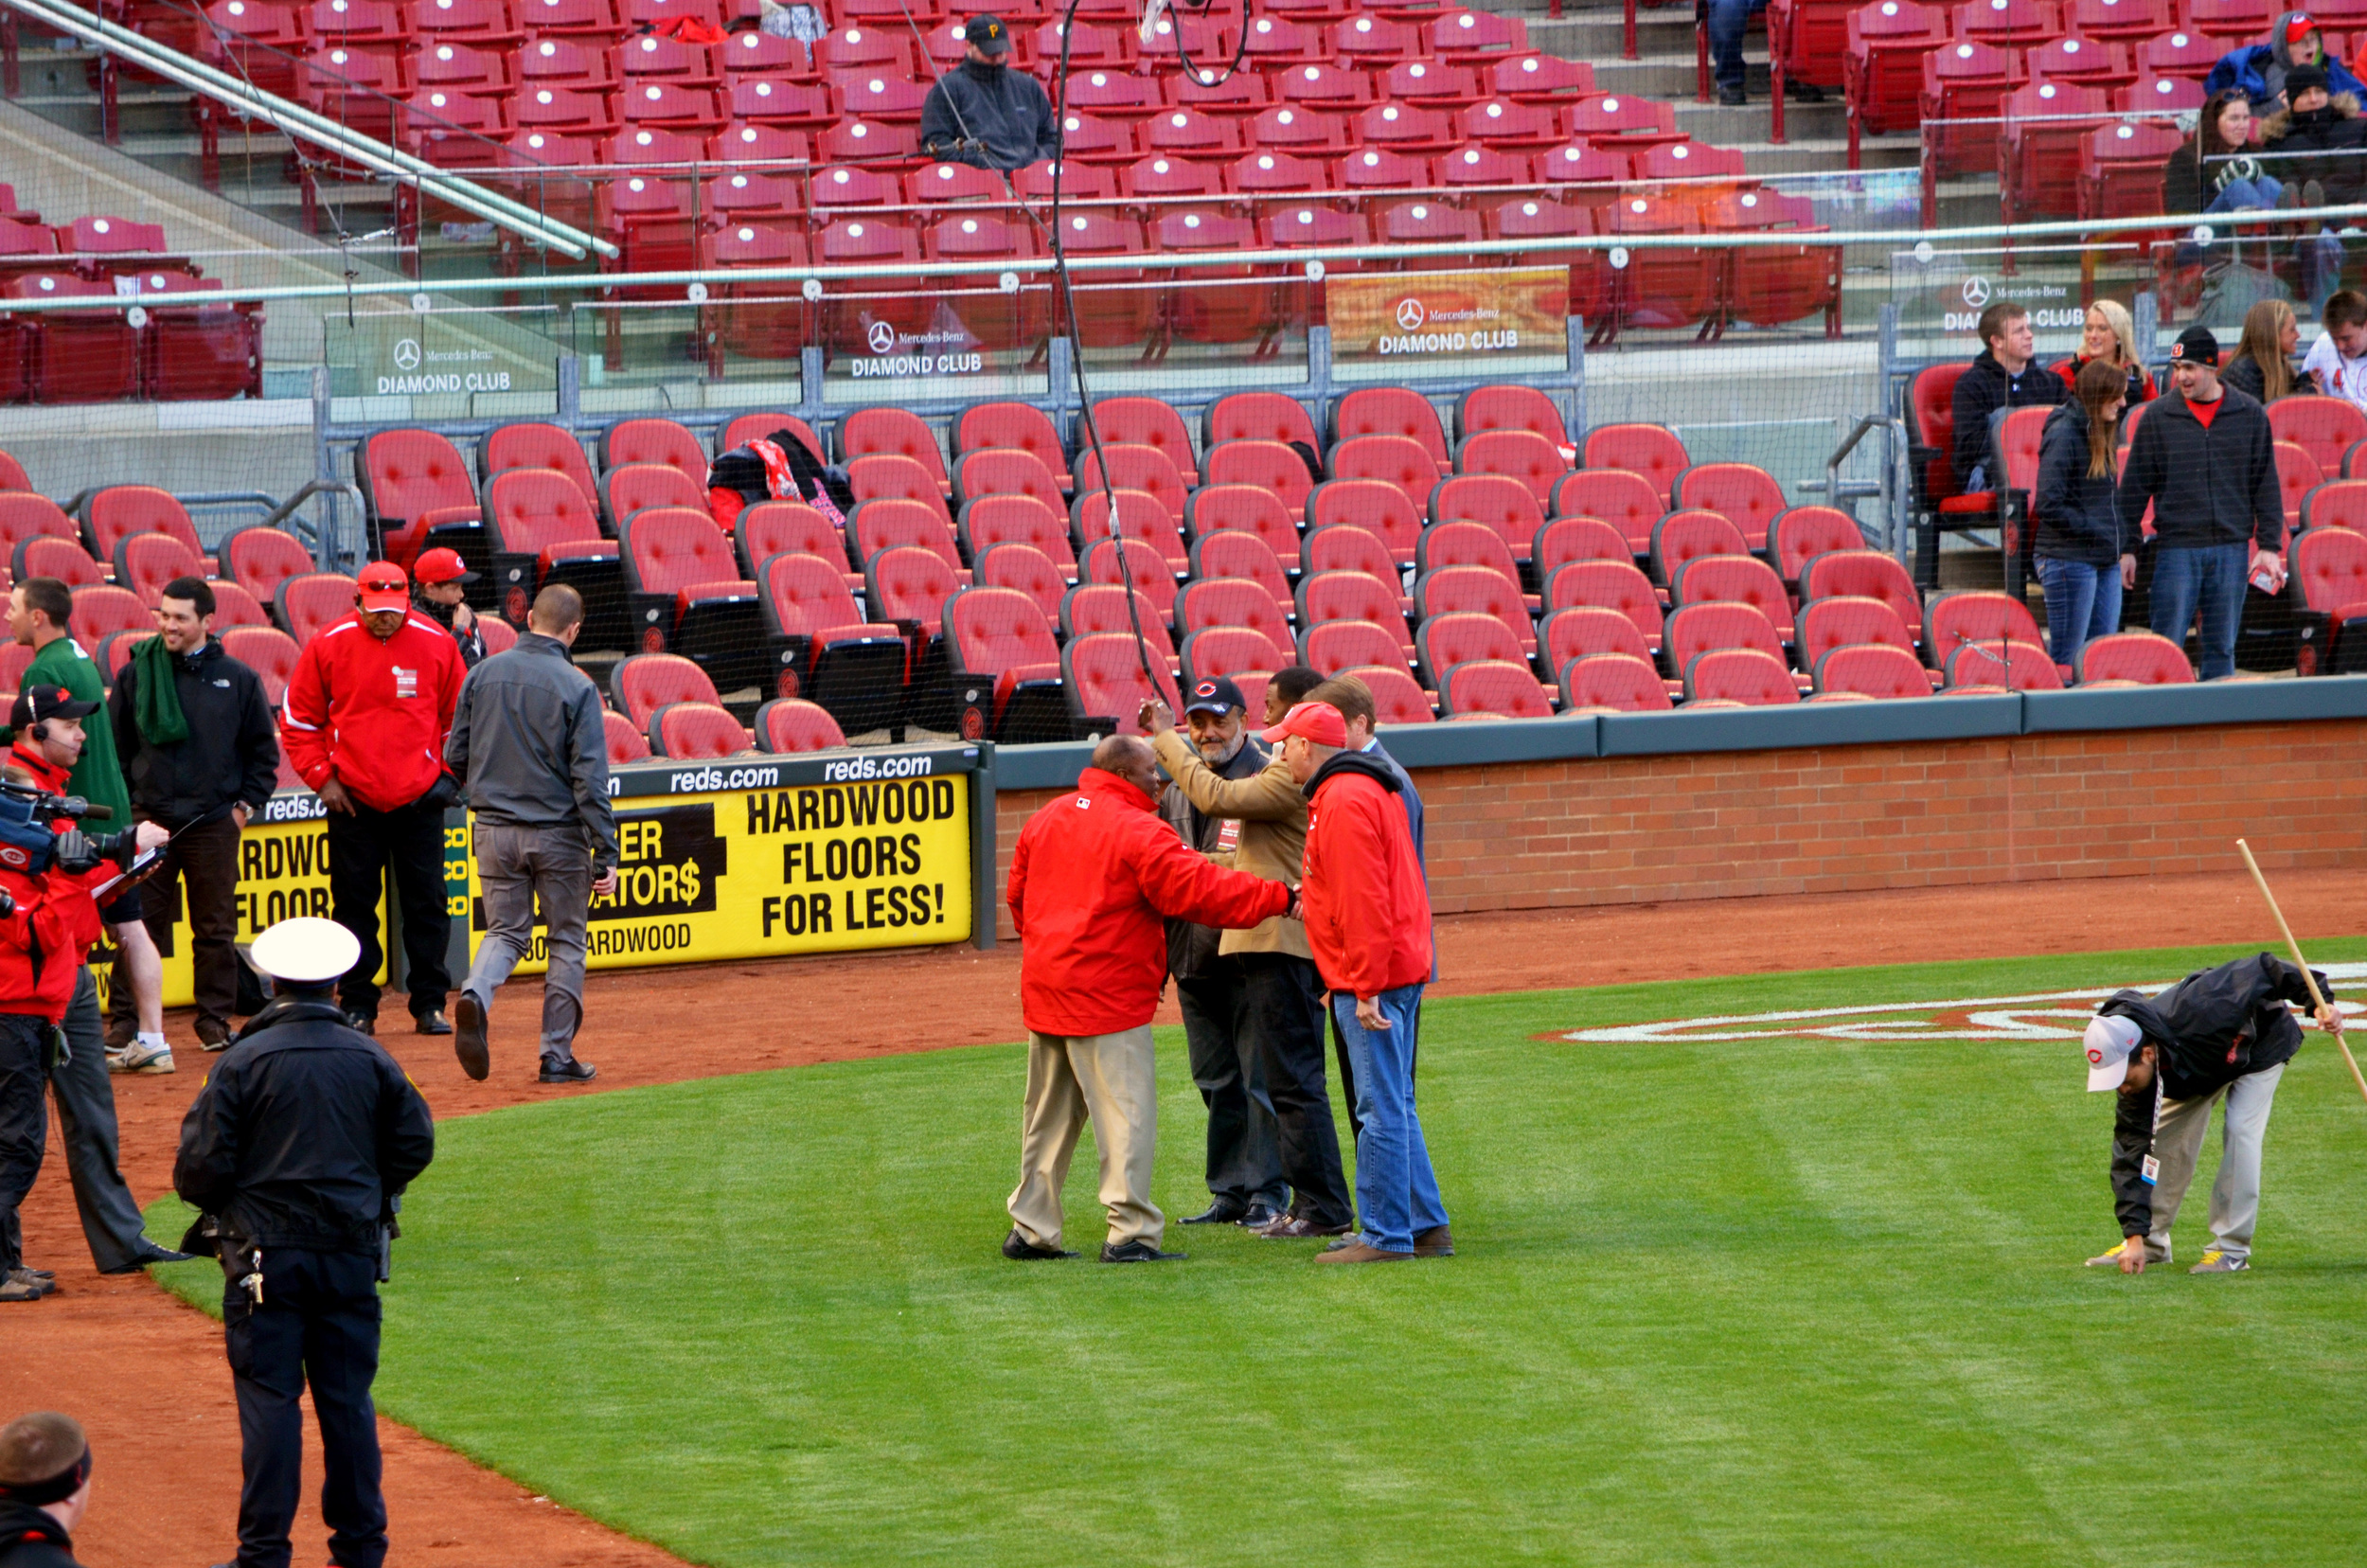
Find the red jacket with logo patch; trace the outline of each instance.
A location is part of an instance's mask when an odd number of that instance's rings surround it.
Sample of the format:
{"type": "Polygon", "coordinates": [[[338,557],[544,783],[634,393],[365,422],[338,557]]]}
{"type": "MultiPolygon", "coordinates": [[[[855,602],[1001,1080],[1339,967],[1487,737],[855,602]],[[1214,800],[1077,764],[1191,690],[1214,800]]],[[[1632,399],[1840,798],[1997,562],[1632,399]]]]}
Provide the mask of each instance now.
{"type": "Polygon", "coordinates": [[[1394,774],[1362,753],[1341,752],[1328,760],[1309,781],[1308,828],[1304,858],[1303,914],[1317,967],[1326,988],[1365,998],[1429,979],[1432,967],[1432,924],[1426,884],[1394,774]]]}
{"type": "Polygon", "coordinates": [[[383,642],[369,632],[357,614],[316,633],[304,648],[286,695],[280,729],[289,761],[308,786],[317,791],[334,775],[360,804],[384,812],[409,806],[428,791],[443,769],[443,750],[467,668],[450,633],[414,611],[392,637],[383,642]]]}
{"type": "MultiPolygon", "coordinates": [[[[23,854],[12,846],[0,846],[0,884],[15,901],[15,912],[0,921],[0,1012],[39,1015],[59,1023],[72,998],[85,953],[100,935],[103,927],[88,888],[118,874],[111,864],[79,877],[55,869],[37,875],[27,874],[11,858],[23,854]]],[[[8,755],[7,763],[29,773],[39,788],[53,793],[66,793],[71,771],[54,767],[29,740],[20,740],[8,755]]]]}
{"type": "Polygon", "coordinates": [[[1289,889],[1282,883],[1218,867],[1184,844],[1157,812],[1155,801],[1128,780],[1104,770],[1087,768],[1075,793],[1051,801],[1031,817],[1020,835],[1008,876],[1007,904],[1023,942],[1022,995],[1024,1023],[1035,1033],[1071,1037],[1112,1033],[1148,1025],[1155,1012],[1168,969],[1165,920],[1171,918],[1217,927],[1251,928],[1288,908],[1289,889]]]}

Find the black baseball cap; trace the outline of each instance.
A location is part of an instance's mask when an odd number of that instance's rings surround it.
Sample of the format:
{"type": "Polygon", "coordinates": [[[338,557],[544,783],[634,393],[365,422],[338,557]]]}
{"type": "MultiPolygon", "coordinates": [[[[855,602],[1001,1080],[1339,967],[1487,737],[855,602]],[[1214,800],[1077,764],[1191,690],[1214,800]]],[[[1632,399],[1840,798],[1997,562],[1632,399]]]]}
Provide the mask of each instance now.
{"type": "Polygon", "coordinates": [[[1007,53],[1011,47],[1007,26],[998,17],[989,13],[974,16],[964,25],[964,40],[989,56],[1007,53]]]}
{"type": "Polygon", "coordinates": [[[1237,684],[1225,676],[1196,681],[1190,688],[1184,713],[1208,712],[1220,716],[1234,709],[1245,709],[1246,703],[1237,684]]]}
{"type": "Polygon", "coordinates": [[[2180,334],[2171,347],[2170,356],[2173,363],[2198,364],[2216,368],[2218,363],[2219,347],[2214,333],[2200,326],[2192,326],[2180,334]]]}
{"type": "Polygon", "coordinates": [[[10,728],[23,729],[36,722],[51,719],[80,719],[96,712],[98,706],[97,703],[74,700],[62,687],[51,685],[36,685],[19,691],[11,709],[10,728]]]}

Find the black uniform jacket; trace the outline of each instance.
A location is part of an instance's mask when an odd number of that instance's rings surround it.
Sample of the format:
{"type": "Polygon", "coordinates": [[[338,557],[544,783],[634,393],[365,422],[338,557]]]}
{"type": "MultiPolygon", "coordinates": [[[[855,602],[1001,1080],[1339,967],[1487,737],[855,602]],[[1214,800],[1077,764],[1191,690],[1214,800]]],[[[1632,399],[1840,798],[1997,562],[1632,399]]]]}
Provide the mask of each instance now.
{"type": "MultiPolygon", "coordinates": [[[[2288,1061],[2302,1045],[2301,1027],[2286,1003],[2308,1007],[2308,994],[2299,969],[2265,953],[2189,975],[2150,1001],[2133,989],[2118,993],[2098,1007],[2099,1013],[2128,1017],[2143,1029],[2147,1042],[2155,1044],[2163,1096],[2175,1101],[2203,1096],[2238,1078],[2288,1061]]],[[[2324,976],[2314,972],[2320,993],[2331,1000],[2332,992],[2324,976]]]]}
{"type": "Polygon", "coordinates": [[[0,1568],[71,1568],[75,1561],[69,1533],[44,1509],[8,1500],[0,1500],[0,1568]]]}
{"type": "Polygon", "coordinates": [[[1031,75],[1007,67],[967,62],[943,75],[924,98],[919,136],[921,146],[945,161],[1007,170],[1059,156],[1060,138],[1046,91],[1031,75]],[[984,143],[984,151],[956,145],[973,139],[984,143]]]}
{"type": "Polygon", "coordinates": [[[220,1059],[183,1123],[174,1176],[175,1190],[194,1207],[223,1218],[232,1231],[258,1245],[375,1254],[387,1203],[430,1165],[434,1154],[434,1126],[425,1101],[383,1046],[350,1027],[333,1003],[281,997],[254,1018],[220,1059]]]}
{"type": "Polygon", "coordinates": [[[187,739],[165,747],[151,747],[141,739],[135,720],[138,668],[129,663],[116,678],[109,707],[119,756],[136,811],[169,827],[181,827],[237,798],[259,812],[276,786],[279,753],[277,731],[260,679],[250,668],[226,654],[218,639],[209,638],[197,651],[172,660],[176,689],[188,730],[187,739]]]}

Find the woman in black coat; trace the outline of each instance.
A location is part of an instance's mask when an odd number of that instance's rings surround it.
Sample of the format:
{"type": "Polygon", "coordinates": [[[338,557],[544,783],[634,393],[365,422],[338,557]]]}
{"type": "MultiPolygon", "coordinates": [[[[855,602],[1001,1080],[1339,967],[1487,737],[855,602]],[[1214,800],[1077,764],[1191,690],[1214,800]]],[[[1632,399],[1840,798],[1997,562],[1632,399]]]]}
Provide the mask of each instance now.
{"type": "Polygon", "coordinates": [[[2038,472],[2033,499],[2037,568],[2045,597],[2052,656],[2058,666],[2075,671],[2080,650],[2088,641],[2118,630],[2124,587],[2134,585],[2134,540],[2124,543],[2118,505],[2117,427],[2126,403],[2127,379],[2121,368],[2098,359],[2082,368],[2074,383],[2073,399],[2055,409],[2042,430],[2038,472]]]}

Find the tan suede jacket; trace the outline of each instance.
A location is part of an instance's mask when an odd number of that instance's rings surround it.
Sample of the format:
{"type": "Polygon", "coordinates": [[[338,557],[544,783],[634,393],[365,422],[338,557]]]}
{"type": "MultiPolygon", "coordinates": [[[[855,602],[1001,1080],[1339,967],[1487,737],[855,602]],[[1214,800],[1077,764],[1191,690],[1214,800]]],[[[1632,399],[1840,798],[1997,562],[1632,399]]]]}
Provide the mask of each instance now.
{"type": "MultiPolygon", "coordinates": [[[[1238,847],[1229,856],[1214,855],[1211,859],[1257,876],[1299,884],[1308,823],[1308,803],[1278,753],[1263,771],[1241,780],[1226,780],[1205,766],[1181,730],[1167,730],[1150,738],[1161,765],[1196,808],[1206,815],[1241,821],[1238,847]]],[[[1251,929],[1224,931],[1219,953],[1279,953],[1311,960],[1312,954],[1302,921],[1278,915],[1251,929]]]]}

